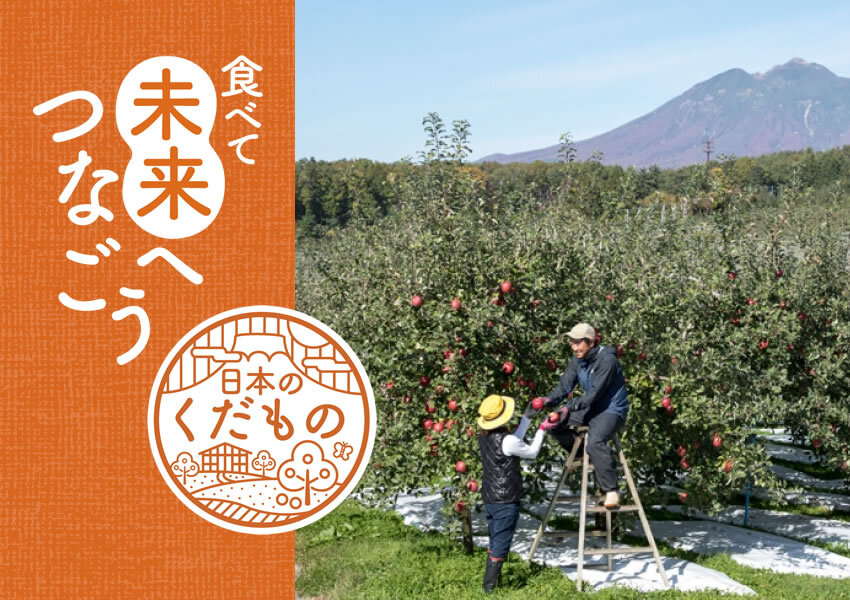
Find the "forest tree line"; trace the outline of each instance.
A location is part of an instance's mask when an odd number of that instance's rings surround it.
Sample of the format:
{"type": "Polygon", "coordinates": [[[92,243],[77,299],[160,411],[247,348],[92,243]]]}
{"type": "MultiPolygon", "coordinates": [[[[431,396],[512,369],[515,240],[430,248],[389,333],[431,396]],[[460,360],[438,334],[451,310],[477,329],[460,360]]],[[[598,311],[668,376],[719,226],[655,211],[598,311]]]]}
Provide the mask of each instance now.
{"type": "MultiPolygon", "coordinates": [[[[602,165],[600,155],[583,162],[575,162],[571,139],[562,135],[562,160],[555,162],[514,163],[504,164],[489,162],[464,165],[483,185],[485,195],[503,202],[549,202],[565,198],[597,215],[612,210],[661,203],[673,203],[684,197],[692,197],[707,190],[711,179],[706,175],[712,168],[721,167],[731,186],[750,192],[754,198],[768,199],[777,195],[789,184],[812,191],[814,196],[835,196],[850,188],[850,146],[817,152],[811,150],[782,152],[756,157],[721,156],[707,163],[672,169],[623,167],[615,165],[602,165]]],[[[372,222],[384,216],[396,206],[401,193],[402,182],[429,160],[462,160],[466,153],[421,153],[421,161],[403,160],[392,163],[377,162],[366,159],[323,161],[311,158],[298,160],[295,165],[296,187],[295,210],[298,229],[301,234],[316,237],[329,230],[345,226],[352,218],[372,222]]]]}

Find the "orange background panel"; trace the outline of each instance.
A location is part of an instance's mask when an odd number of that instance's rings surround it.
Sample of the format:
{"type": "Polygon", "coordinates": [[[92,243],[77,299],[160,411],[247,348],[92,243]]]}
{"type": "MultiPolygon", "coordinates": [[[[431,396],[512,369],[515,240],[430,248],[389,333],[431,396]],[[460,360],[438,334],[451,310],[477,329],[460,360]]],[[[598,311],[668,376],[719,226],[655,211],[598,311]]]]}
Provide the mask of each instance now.
{"type": "Polygon", "coordinates": [[[77,3],[36,1],[2,8],[2,226],[2,403],[0,423],[3,456],[0,489],[2,597],[294,598],[294,534],[254,536],[225,531],[193,515],[169,490],[153,462],[147,431],[148,398],[158,369],[171,347],[194,325],[223,310],[251,304],[294,306],[294,1],[220,2],[77,3]],[[230,86],[221,68],[242,53],[264,69],[256,75],[263,98],[220,97],[211,141],[225,168],[226,192],[221,212],[210,227],[188,240],[162,240],[145,233],[130,220],[121,201],[121,181],[104,186],[99,199],[116,217],[81,228],[66,218],[69,207],[87,202],[94,169],[110,169],[122,176],[131,154],[114,125],[115,98],[122,79],[133,66],[152,56],[173,55],[191,60],[207,71],[219,93],[230,86]],[[33,106],[74,89],[95,93],[104,104],[104,117],[94,130],[77,139],[55,144],[50,135],[82,123],[89,115],[88,105],[77,101],[36,118],[33,106]],[[151,321],[151,338],[141,356],[122,367],[114,359],[135,344],[139,329],[135,318],[113,322],[111,312],[133,304],[144,308],[151,321]],[[160,260],[139,268],[135,258],[158,245],[168,249],[205,277],[202,286],[193,285],[160,260]],[[58,165],[72,163],[83,148],[94,159],[68,204],[57,202],[69,176],[58,174],[58,165]],[[67,249],[91,254],[108,236],[120,242],[121,250],[92,267],[66,260],[67,249]],[[77,299],[105,298],[108,307],[97,312],[75,312],[60,305],[57,296],[62,290],[77,299]],[[252,115],[263,124],[258,131],[237,118],[225,122],[223,114],[250,101],[258,104],[252,115]],[[251,167],[240,162],[226,142],[256,131],[260,137],[245,146],[245,153],[257,160],[251,167]],[[146,290],[144,300],[128,300],[117,293],[122,286],[146,290]]]}

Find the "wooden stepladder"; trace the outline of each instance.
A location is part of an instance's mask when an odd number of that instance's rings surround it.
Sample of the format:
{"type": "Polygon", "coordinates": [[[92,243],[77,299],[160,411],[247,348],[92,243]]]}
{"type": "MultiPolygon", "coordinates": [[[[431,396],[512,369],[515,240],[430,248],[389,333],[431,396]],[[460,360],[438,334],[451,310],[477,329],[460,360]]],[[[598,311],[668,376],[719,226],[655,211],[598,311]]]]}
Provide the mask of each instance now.
{"type": "Polygon", "coordinates": [[[593,469],[585,448],[588,426],[578,427],[574,443],[553,496],[538,530],[529,555],[531,561],[543,537],[564,538],[578,536],[577,590],[582,590],[586,536],[606,537],[606,549],[591,549],[590,554],[602,554],[607,556],[607,570],[612,571],[612,554],[628,554],[653,553],[660,577],[666,588],[670,586],[632,476],[617,436],[613,438],[619,462],[622,467],[634,504],[622,505],[615,509],[607,509],[603,506],[588,506],[588,471],[593,469]],[[649,545],[644,547],[612,548],[612,512],[637,512],[649,545]],[[552,515],[557,504],[571,503],[580,501],[579,531],[545,531],[548,522],[552,515]],[[582,465],[581,486],[581,496],[561,496],[560,493],[569,473],[582,465]],[[606,530],[586,531],[586,518],[588,513],[605,513],[606,530]],[[582,460],[574,460],[580,448],[584,450],[582,460]]]}

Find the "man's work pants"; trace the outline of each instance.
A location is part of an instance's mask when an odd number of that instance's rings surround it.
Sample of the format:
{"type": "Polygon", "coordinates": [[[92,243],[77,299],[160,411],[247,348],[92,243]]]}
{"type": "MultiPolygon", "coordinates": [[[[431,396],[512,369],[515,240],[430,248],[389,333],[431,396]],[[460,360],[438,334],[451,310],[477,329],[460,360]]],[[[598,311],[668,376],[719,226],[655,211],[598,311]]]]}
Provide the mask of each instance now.
{"type": "Polygon", "coordinates": [[[618,479],[612,456],[610,447],[608,443],[613,437],[625,424],[625,419],[613,413],[603,412],[594,416],[585,424],[587,410],[581,411],[570,412],[566,424],[562,424],[550,432],[557,442],[569,452],[572,448],[575,437],[574,427],[586,424],[589,428],[587,435],[586,447],[590,460],[594,466],[598,483],[602,492],[614,491],[618,490],[618,479]]]}

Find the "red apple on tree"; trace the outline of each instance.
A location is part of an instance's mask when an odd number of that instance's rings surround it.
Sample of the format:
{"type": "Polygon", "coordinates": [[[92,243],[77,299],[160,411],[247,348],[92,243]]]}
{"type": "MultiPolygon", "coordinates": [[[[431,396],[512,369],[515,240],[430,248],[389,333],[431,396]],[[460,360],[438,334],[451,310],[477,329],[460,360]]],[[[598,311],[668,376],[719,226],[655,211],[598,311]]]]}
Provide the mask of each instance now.
{"type": "Polygon", "coordinates": [[[464,461],[457,461],[455,467],[456,472],[460,473],[464,473],[467,469],[466,465],[464,461]]]}
{"type": "Polygon", "coordinates": [[[685,447],[681,445],[679,445],[676,450],[677,455],[683,458],[686,455],[687,451],[685,447]]]}
{"type": "Polygon", "coordinates": [[[506,280],[506,281],[501,282],[500,287],[501,292],[505,294],[507,294],[512,293],[513,289],[512,283],[511,282],[506,280]]]}
{"type": "Polygon", "coordinates": [[[474,493],[478,490],[479,486],[476,480],[472,479],[467,484],[467,488],[469,491],[474,493]]]}
{"type": "Polygon", "coordinates": [[[459,513],[463,512],[466,507],[465,503],[462,501],[457,501],[455,505],[455,511],[459,513]]]}
{"type": "Polygon", "coordinates": [[[722,440],[719,435],[716,432],[713,436],[712,441],[712,445],[715,447],[720,447],[722,444],[722,440]]]}
{"type": "Polygon", "coordinates": [[[419,379],[419,384],[423,387],[427,387],[430,383],[430,378],[426,376],[421,376],[419,379]]]}
{"type": "Polygon", "coordinates": [[[668,396],[664,396],[666,397],[663,397],[661,402],[661,406],[666,409],[670,409],[672,407],[672,403],[670,397],[668,396]]]}
{"type": "Polygon", "coordinates": [[[454,297],[450,303],[452,310],[456,311],[460,310],[462,305],[460,299],[456,297],[454,297]]]}
{"type": "Polygon", "coordinates": [[[450,399],[448,402],[448,406],[449,410],[453,412],[457,410],[458,409],[458,405],[455,399],[450,399]]]}
{"type": "Polygon", "coordinates": [[[421,307],[423,303],[423,299],[422,296],[417,294],[411,297],[410,303],[412,307],[417,309],[421,307]]]}
{"type": "Polygon", "coordinates": [[[426,410],[429,414],[433,414],[436,410],[436,407],[435,407],[429,403],[431,402],[426,402],[426,410]]]}
{"type": "Polygon", "coordinates": [[[406,404],[409,404],[411,401],[411,397],[409,396],[405,396],[402,398],[402,402],[406,404]]]}
{"type": "Polygon", "coordinates": [[[435,422],[431,419],[425,419],[423,422],[423,427],[427,430],[433,429],[432,428],[435,422]]]}
{"type": "Polygon", "coordinates": [[[501,369],[505,374],[510,375],[514,372],[515,367],[513,363],[509,361],[508,361],[504,363],[503,364],[501,368],[501,369]]]}
{"type": "Polygon", "coordinates": [[[688,470],[690,466],[686,459],[682,459],[679,464],[683,470],[688,470]]]}
{"type": "Polygon", "coordinates": [[[556,371],[558,370],[558,366],[557,362],[553,359],[549,358],[546,362],[547,368],[552,371],[556,371]]]}
{"type": "Polygon", "coordinates": [[[812,442],[812,444],[814,448],[818,448],[822,445],[822,441],[819,439],[813,439],[812,442]]]}
{"type": "Polygon", "coordinates": [[[778,278],[784,277],[783,276],[784,274],[782,270],[781,269],[777,269],[775,272],[775,277],[778,278]]]}
{"type": "Polygon", "coordinates": [[[438,421],[433,424],[433,431],[437,433],[441,432],[444,428],[444,425],[442,421],[438,421]]]}
{"type": "Polygon", "coordinates": [[[726,473],[730,472],[732,468],[732,462],[731,460],[727,460],[726,462],[725,460],[724,466],[723,468],[726,473]]]}
{"type": "Polygon", "coordinates": [[[689,496],[687,492],[683,492],[679,493],[679,500],[683,503],[687,502],[689,496]]]}
{"type": "Polygon", "coordinates": [[[664,390],[664,393],[668,395],[672,393],[672,387],[669,385],[667,385],[664,390]]]}
{"type": "Polygon", "coordinates": [[[764,350],[768,348],[769,344],[770,343],[766,340],[762,340],[759,342],[759,346],[760,350],[764,350]]]}

